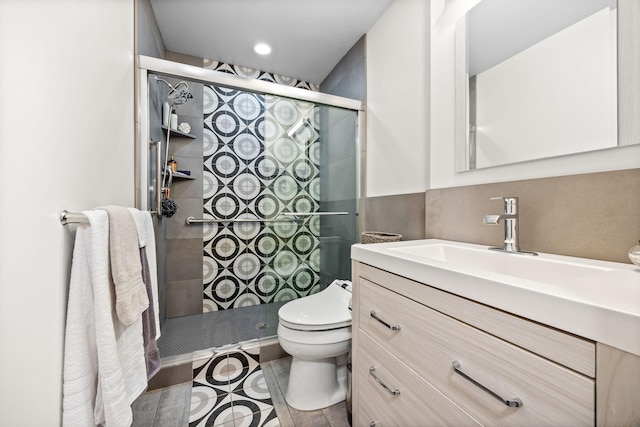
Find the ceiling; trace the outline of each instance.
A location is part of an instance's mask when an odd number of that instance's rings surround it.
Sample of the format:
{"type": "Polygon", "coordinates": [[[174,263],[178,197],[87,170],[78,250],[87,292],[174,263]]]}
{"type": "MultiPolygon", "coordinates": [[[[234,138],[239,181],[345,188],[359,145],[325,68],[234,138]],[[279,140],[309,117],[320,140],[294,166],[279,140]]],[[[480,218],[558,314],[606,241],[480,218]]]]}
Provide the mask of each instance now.
{"type": "Polygon", "coordinates": [[[616,0],[520,0],[516,2],[512,0],[483,0],[468,12],[468,35],[469,75],[472,76],[484,71],[562,30],[604,9],[616,10],[616,0]]]}
{"type": "Polygon", "coordinates": [[[366,33],[395,0],[150,0],[165,46],[167,50],[246,67],[290,77],[309,82],[319,84],[362,35],[366,33]],[[272,53],[266,56],[260,56],[253,52],[253,46],[258,42],[263,42],[272,46],[272,53]]]}

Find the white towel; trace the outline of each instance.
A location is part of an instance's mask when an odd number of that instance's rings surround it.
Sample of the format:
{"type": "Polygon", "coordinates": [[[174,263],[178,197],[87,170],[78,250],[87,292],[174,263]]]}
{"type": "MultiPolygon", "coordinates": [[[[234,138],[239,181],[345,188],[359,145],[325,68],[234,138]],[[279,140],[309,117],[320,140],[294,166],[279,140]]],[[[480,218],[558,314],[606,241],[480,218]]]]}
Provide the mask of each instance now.
{"type": "Polygon", "coordinates": [[[63,426],[87,426],[103,424],[107,427],[131,426],[132,421],[131,403],[147,388],[143,343],[141,315],[129,327],[120,322],[116,313],[114,287],[111,276],[109,258],[109,221],[106,211],[84,211],[91,225],[78,225],[72,267],[66,328],[63,382],[63,426]]]}
{"type": "Polygon", "coordinates": [[[155,315],[156,333],[156,340],[160,338],[159,302],[158,295],[157,263],[155,237],[153,222],[151,215],[148,211],[143,211],[133,208],[128,208],[136,223],[138,234],[140,248],[145,248],[150,273],[152,289],[152,294],[153,298],[150,302],[153,306],[155,315]]]}
{"type": "Polygon", "coordinates": [[[97,383],[98,361],[95,335],[94,302],[93,289],[89,268],[91,245],[91,230],[89,224],[78,224],[77,228],[74,248],[68,299],[65,339],[63,373],[63,426],[91,426],[95,425],[93,412],[97,383]]]}

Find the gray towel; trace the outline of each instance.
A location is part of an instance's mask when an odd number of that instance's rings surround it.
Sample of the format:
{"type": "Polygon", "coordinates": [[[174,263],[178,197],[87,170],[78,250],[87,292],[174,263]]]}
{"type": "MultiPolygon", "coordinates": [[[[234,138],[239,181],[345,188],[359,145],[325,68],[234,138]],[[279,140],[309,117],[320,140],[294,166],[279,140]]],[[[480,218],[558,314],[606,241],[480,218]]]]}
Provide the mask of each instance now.
{"type": "MultiPolygon", "coordinates": [[[[161,366],[160,361],[160,356],[156,341],[156,326],[154,308],[153,304],[149,304],[149,307],[142,314],[143,337],[147,375],[147,380],[149,380],[159,371],[161,366]]],[[[142,269],[143,280],[145,284],[149,301],[153,300],[151,277],[145,247],[140,249],[140,258],[142,269]]]]}
{"type": "Polygon", "coordinates": [[[109,218],[109,248],[111,271],[114,284],[116,300],[116,310],[119,321],[126,325],[132,324],[149,305],[149,300],[142,276],[142,270],[139,253],[138,234],[135,220],[127,208],[118,206],[109,206],[101,208],[107,211],[109,218]]]}

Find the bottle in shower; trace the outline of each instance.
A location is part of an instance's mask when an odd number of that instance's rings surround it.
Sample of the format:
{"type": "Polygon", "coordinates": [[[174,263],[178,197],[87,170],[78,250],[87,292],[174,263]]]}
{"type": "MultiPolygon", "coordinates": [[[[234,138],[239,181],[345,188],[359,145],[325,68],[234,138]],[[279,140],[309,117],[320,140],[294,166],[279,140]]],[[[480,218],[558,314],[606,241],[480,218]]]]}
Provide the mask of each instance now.
{"type": "Polygon", "coordinates": [[[177,113],[173,112],[172,111],[170,118],[170,128],[173,130],[177,130],[178,126],[178,118],[177,113]]]}
{"type": "Polygon", "coordinates": [[[177,172],[178,167],[177,162],[174,158],[174,157],[175,156],[171,155],[170,159],[167,163],[167,165],[173,172],[177,172]]]}
{"type": "Polygon", "coordinates": [[[168,102],[164,102],[163,106],[162,115],[162,125],[166,127],[169,127],[170,123],[171,110],[168,102]]]}

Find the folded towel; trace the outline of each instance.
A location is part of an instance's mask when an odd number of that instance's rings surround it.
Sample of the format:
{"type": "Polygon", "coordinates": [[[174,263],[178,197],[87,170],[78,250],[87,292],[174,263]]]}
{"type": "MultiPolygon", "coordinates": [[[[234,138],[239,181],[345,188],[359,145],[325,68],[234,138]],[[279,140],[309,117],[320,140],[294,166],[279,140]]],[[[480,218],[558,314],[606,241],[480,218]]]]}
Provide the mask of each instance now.
{"type": "Polygon", "coordinates": [[[148,308],[149,302],[145,286],[142,279],[142,272],[139,255],[138,232],[135,220],[127,208],[116,206],[109,206],[102,208],[108,212],[109,218],[109,239],[110,259],[116,298],[116,310],[118,317],[123,324],[129,325],[138,319],[141,313],[148,308]]]}

